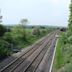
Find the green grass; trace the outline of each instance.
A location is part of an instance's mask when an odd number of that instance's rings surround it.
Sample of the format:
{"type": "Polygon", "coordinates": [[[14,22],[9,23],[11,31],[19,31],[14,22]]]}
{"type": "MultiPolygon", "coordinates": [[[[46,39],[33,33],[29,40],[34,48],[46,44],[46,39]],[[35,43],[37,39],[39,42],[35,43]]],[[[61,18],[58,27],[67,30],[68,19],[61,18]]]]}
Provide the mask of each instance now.
{"type": "Polygon", "coordinates": [[[27,27],[26,31],[27,33],[31,33],[33,29],[28,29],[27,27]]]}
{"type": "Polygon", "coordinates": [[[64,33],[60,33],[61,39],[60,37],[57,44],[56,53],[56,54],[53,67],[54,71],[55,72],[72,72],[72,45],[67,42],[66,44],[65,42],[66,40],[64,38],[64,33]]]}
{"type": "Polygon", "coordinates": [[[62,46],[63,48],[62,43],[60,39],[58,41],[56,53],[56,68],[60,68],[64,63],[63,55],[62,46]]]}

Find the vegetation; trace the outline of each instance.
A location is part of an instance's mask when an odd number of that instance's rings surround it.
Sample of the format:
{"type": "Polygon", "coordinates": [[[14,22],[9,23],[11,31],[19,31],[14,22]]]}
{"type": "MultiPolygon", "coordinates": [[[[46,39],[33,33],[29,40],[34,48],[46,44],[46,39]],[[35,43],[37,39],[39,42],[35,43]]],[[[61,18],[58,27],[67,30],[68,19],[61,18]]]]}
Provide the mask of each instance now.
{"type": "Polygon", "coordinates": [[[0,25],[0,37],[3,36],[6,31],[6,28],[2,25],[0,25]]]}
{"type": "Polygon", "coordinates": [[[14,49],[18,49],[19,50],[26,47],[27,46],[33,43],[38,39],[44,36],[53,30],[51,29],[47,30],[49,29],[43,27],[42,28],[40,27],[36,27],[30,28],[26,26],[26,23],[29,21],[26,19],[22,19],[20,22],[20,24],[12,26],[12,27],[0,25],[0,59],[4,57],[8,56],[12,54],[14,49]]]}
{"type": "Polygon", "coordinates": [[[55,60],[54,67],[54,68],[56,71],[54,72],[72,72],[72,0],[71,1],[70,8],[70,12],[69,21],[68,28],[67,32],[61,33],[60,36],[57,47],[55,60]]]}

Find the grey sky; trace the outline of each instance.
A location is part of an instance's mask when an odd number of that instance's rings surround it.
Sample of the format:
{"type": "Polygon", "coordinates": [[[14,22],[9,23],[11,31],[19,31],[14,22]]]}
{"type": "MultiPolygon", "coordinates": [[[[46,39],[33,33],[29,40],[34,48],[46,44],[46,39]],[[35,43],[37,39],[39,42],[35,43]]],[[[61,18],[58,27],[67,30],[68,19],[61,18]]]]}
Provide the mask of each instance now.
{"type": "Polygon", "coordinates": [[[0,0],[0,7],[2,11],[3,19],[3,23],[8,24],[15,24],[19,23],[20,19],[25,18],[27,18],[29,20],[29,24],[38,25],[50,25],[63,26],[67,26],[68,20],[69,9],[68,8],[70,0],[0,0]]]}

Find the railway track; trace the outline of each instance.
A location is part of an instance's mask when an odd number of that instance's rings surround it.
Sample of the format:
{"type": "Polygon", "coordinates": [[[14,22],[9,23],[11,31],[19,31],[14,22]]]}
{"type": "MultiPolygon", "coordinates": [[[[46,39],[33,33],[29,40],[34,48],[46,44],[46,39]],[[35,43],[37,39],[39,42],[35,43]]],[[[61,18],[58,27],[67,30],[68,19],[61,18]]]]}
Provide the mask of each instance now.
{"type": "Polygon", "coordinates": [[[29,50],[20,56],[15,60],[10,63],[2,69],[1,68],[0,72],[35,72],[36,69],[42,60],[45,54],[48,49],[48,48],[51,44],[53,39],[54,39],[56,32],[54,32],[52,33],[45,38],[41,41],[39,42],[41,43],[38,43],[33,47],[29,50]]]}
{"type": "Polygon", "coordinates": [[[45,45],[46,47],[47,42],[45,43],[38,48],[40,49],[38,49],[33,53],[32,54],[28,59],[27,57],[27,60],[22,63],[18,68],[13,71],[16,72],[20,72],[21,70],[21,72],[25,71],[30,65],[39,55],[44,49],[45,45]],[[22,71],[22,70],[23,70],[24,71],[22,71]]]}
{"type": "Polygon", "coordinates": [[[21,51],[20,54],[19,52],[17,56],[15,56],[13,55],[7,58],[7,59],[0,63],[0,71],[5,69],[6,68],[10,65],[21,57],[25,54],[30,51],[34,48],[38,46],[36,45],[40,45],[43,40],[44,42],[44,39],[48,37],[53,33],[51,33],[49,34],[38,41],[34,44],[21,51]]]}
{"type": "Polygon", "coordinates": [[[35,72],[49,72],[52,60],[53,54],[55,48],[56,40],[58,39],[55,38],[49,48],[49,51],[48,49],[44,57],[41,62],[37,68],[35,72]]]}
{"type": "Polygon", "coordinates": [[[36,69],[42,60],[48,48],[47,47],[49,46],[46,46],[40,53],[30,64],[26,69],[21,72],[35,72],[36,69]]]}
{"type": "MultiPolygon", "coordinates": [[[[52,48],[50,49],[51,46],[54,46],[54,44],[52,44],[51,45],[52,41],[54,42],[54,40],[52,40],[50,43],[51,44],[49,44],[44,47],[43,49],[35,59],[26,67],[26,70],[23,66],[23,70],[22,68],[21,71],[18,72],[35,72],[38,66],[41,62],[45,55],[47,51],[48,50],[50,50],[51,52],[52,48]],[[50,48],[48,48],[48,47],[49,47],[50,48]]],[[[16,72],[16,71],[15,70],[15,72],[16,72]]]]}

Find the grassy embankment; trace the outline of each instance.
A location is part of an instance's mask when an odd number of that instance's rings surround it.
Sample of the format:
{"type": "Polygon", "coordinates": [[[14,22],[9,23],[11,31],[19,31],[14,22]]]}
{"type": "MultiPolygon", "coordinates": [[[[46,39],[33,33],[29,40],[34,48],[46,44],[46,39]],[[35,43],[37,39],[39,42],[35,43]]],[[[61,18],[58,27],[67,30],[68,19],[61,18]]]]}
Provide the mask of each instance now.
{"type": "Polygon", "coordinates": [[[66,44],[66,40],[67,40],[65,36],[65,33],[60,33],[60,38],[59,38],[57,46],[55,59],[53,68],[54,70],[52,71],[57,72],[72,72],[72,46],[68,41],[66,44]]]}

